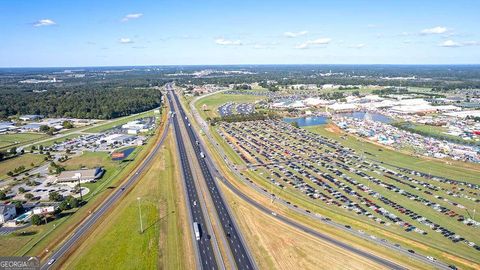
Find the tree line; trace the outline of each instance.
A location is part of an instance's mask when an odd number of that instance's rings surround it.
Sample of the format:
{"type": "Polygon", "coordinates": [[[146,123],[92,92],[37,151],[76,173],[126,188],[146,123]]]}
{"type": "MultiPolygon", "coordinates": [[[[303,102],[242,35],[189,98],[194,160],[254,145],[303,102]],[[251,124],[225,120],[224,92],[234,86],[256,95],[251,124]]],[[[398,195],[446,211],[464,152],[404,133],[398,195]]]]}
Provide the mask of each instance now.
{"type": "Polygon", "coordinates": [[[15,115],[32,114],[37,114],[53,117],[92,118],[99,119],[110,119],[146,111],[160,106],[161,100],[161,94],[159,90],[151,88],[138,88],[134,89],[126,87],[109,88],[99,87],[82,87],[79,89],[62,89],[38,93],[21,91],[4,91],[0,97],[0,119],[15,115]]]}

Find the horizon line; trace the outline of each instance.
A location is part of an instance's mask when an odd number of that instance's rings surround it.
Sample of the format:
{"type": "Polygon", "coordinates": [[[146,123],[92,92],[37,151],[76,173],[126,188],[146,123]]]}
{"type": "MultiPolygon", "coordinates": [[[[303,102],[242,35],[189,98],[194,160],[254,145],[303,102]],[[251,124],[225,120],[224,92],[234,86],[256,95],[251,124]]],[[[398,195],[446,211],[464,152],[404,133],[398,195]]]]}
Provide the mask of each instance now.
{"type": "Polygon", "coordinates": [[[103,65],[69,66],[0,66],[0,69],[29,69],[62,68],[106,68],[111,67],[115,68],[126,67],[182,67],[180,66],[192,67],[199,66],[197,67],[206,66],[480,66],[480,63],[461,63],[453,64],[455,63],[447,64],[423,64],[419,63],[413,64],[401,64],[395,63],[381,64],[371,63],[367,64],[363,63],[355,63],[341,64],[337,63],[321,64],[303,63],[305,64],[156,64],[134,65],[103,65]]]}

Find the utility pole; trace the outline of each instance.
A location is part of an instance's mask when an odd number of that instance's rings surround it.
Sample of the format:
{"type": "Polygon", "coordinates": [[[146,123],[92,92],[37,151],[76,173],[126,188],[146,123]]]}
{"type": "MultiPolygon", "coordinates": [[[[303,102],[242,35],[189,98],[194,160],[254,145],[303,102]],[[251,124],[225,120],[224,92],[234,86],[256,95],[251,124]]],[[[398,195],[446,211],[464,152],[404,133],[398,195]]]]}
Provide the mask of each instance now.
{"type": "Polygon", "coordinates": [[[81,186],[80,176],[77,177],[79,188],[81,202],[83,202],[83,198],[81,186]]]}
{"type": "Polygon", "coordinates": [[[138,197],[137,198],[138,206],[139,210],[139,214],[140,228],[140,233],[143,233],[143,225],[141,215],[140,199],[142,198],[138,197]]]}

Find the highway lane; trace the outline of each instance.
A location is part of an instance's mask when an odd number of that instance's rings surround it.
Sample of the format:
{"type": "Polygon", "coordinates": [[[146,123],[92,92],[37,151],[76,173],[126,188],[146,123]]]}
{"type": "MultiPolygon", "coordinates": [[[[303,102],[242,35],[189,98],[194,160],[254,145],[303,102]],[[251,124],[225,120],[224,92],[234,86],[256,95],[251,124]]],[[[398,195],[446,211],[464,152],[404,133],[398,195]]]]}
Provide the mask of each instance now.
{"type": "MultiPolygon", "coordinates": [[[[413,254],[409,252],[407,248],[402,247],[393,243],[387,242],[377,238],[375,239],[364,233],[363,234],[355,230],[346,228],[344,225],[331,221],[325,219],[313,213],[309,213],[302,209],[293,207],[294,206],[279,198],[275,200],[284,206],[300,214],[304,215],[331,226],[357,236],[367,241],[372,242],[394,251],[399,252],[411,258],[433,266],[439,269],[449,269],[448,265],[439,261],[432,261],[425,256],[418,253],[413,254]]],[[[208,139],[221,156],[223,157],[227,166],[236,176],[238,178],[258,192],[263,195],[271,198],[271,194],[267,191],[249,181],[236,169],[235,165],[230,164],[226,155],[217,142],[213,139],[209,133],[208,126],[195,110],[194,103],[190,103],[190,107],[197,122],[206,135],[208,139]]],[[[227,180],[222,175],[217,174],[218,178],[228,185],[226,186],[229,188],[241,198],[250,198],[238,190],[227,180]]],[[[290,219],[289,224],[292,226],[302,230],[303,225],[290,219]]],[[[258,208],[263,212],[272,214],[272,211],[262,205],[260,205],[263,209],[258,208]]],[[[209,158],[209,166],[216,168],[212,171],[218,171],[214,162],[209,158]]],[[[281,221],[286,217],[275,216],[271,216],[281,221]]],[[[381,262],[384,258],[376,257],[381,260],[376,262],[381,262]]],[[[335,240],[339,243],[332,242],[332,244],[342,243],[335,240]]],[[[402,268],[401,266],[397,265],[398,269],[402,268]]],[[[254,202],[250,200],[245,200],[248,202],[254,202]]],[[[316,237],[323,238],[315,234],[316,237]]],[[[251,204],[255,207],[257,205],[251,204]]],[[[388,260],[387,263],[391,263],[388,260]]]]}
{"type": "Polygon", "coordinates": [[[103,202],[98,209],[89,215],[84,222],[79,225],[71,236],[56,249],[41,267],[40,269],[45,270],[50,269],[55,266],[59,259],[63,259],[62,257],[78,242],[80,238],[84,236],[98,220],[111,210],[112,206],[124,195],[126,190],[130,188],[140,179],[140,175],[150,166],[153,159],[160,149],[164,142],[171,124],[170,119],[167,121],[159,142],[145,159],[135,172],[125,183],[122,187],[117,189],[114,193],[103,202]],[[53,262],[50,264],[47,262],[53,262]]]}
{"type": "MultiPolygon", "coordinates": [[[[181,135],[180,126],[178,118],[179,118],[171,98],[169,98],[170,107],[173,113],[174,112],[172,116],[175,136],[177,144],[177,147],[180,158],[182,169],[182,173],[187,193],[187,200],[192,223],[190,224],[192,237],[194,235],[193,222],[197,222],[200,226],[201,230],[200,240],[194,238],[196,249],[202,269],[219,269],[217,262],[219,258],[219,253],[214,250],[211,240],[212,233],[208,231],[207,223],[204,212],[200,206],[200,201],[188,158],[183,139],[181,135]],[[214,256],[216,252],[218,256],[214,256]]],[[[171,88],[167,86],[168,93],[171,94],[171,88]]]]}
{"type": "Polygon", "coordinates": [[[208,159],[206,151],[201,148],[197,137],[191,125],[188,124],[187,117],[178,99],[178,96],[172,92],[172,93],[180,111],[180,114],[182,121],[187,122],[187,129],[192,147],[194,145],[196,157],[198,161],[216,210],[223,230],[227,237],[228,244],[238,269],[255,269],[256,267],[250,253],[246,247],[245,241],[243,237],[239,232],[238,227],[233,219],[229,209],[213,177],[209,167],[207,165],[206,159],[208,159]]]}

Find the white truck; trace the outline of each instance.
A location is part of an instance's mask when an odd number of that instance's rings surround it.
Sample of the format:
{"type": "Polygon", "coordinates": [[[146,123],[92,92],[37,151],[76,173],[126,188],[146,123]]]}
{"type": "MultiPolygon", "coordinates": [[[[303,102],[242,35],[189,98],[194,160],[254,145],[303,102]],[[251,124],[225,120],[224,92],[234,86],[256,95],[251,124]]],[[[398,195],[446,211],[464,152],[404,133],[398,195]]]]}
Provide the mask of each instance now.
{"type": "Polygon", "coordinates": [[[205,158],[205,154],[202,152],[200,152],[200,156],[203,158],[205,158]]]}
{"type": "Polygon", "coordinates": [[[193,224],[195,235],[197,241],[200,240],[201,235],[200,234],[200,227],[199,223],[195,222],[193,222],[193,224]]]}

